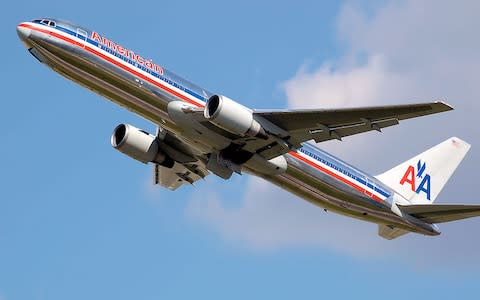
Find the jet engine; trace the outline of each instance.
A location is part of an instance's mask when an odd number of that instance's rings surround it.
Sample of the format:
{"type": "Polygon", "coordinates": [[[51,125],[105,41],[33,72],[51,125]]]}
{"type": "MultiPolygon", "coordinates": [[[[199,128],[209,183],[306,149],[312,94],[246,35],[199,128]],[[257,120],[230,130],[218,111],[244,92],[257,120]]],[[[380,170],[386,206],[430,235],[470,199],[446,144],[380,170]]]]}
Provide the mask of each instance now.
{"type": "Polygon", "coordinates": [[[204,114],[205,118],[209,120],[210,122],[223,129],[232,133],[242,136],[251,136],[264,139],[268,139],[268,136],[260,124],[253,117],[253,111],[250,109],[222,95],[213,95],[208,100],[205,107],[204,114]]]}
{"type": "Polygon", "coordinates": [[[132,158],[143,163],[153,162],[171,169],[175,162],[175,161],[164,153],[159,148],[159,142],[157,137],[145,131],[128,124],[120,124],[115,128],[111,138],[111,143],[114,148],[132,158]]]}

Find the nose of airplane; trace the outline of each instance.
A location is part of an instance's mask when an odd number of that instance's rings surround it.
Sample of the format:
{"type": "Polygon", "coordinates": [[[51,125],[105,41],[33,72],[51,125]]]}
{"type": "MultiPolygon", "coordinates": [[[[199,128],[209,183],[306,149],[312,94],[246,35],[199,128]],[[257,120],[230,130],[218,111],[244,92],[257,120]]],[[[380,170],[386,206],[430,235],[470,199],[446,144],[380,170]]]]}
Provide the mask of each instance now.
{"type": "Polygon", "coordinates": [[[28,41],[29,38],[31,33],[31,29],[27,27],[28,26],[24,23],[20,23],[17,27],[17,33],[19,37],[26,46],[28,48],[30,48],[31,47],[28,41]]]}

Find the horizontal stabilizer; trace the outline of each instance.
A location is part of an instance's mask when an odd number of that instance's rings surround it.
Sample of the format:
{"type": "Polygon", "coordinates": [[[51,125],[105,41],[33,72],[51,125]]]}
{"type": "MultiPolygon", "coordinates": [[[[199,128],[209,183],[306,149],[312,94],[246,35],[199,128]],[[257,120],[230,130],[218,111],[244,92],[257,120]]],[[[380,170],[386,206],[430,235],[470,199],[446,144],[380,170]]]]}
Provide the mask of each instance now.
{"type": "Polygon", "coordinates": [[[473,217],[480,216],[480,205],[473,205],[451,204],[429,204],[423,205],[411,205],[403,206],[399,205],[398,207],[404,212],[422,220],[428,223],[441,223],[459,220],[473,217]]]}

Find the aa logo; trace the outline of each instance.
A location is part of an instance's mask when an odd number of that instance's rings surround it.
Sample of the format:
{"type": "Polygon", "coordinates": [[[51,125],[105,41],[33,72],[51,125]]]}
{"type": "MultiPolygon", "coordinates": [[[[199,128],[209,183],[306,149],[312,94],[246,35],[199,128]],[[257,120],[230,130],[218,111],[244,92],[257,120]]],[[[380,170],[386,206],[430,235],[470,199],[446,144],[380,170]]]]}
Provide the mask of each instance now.
{"type": "Polygon", "coordinates": [[[430,175],[426,173],[426,163],[420,160],[417,162],[417,166],[416,170],[411,164],[407,169],[400,182],[401,185],[408,184],[411,186],[411,190],[418,194],[421,192],[425,193],[428,200],[430,200],[430,192],[431,180],[430,175]],[[416,185],[417,182],[420,182],[420,184],[416,185]]]}

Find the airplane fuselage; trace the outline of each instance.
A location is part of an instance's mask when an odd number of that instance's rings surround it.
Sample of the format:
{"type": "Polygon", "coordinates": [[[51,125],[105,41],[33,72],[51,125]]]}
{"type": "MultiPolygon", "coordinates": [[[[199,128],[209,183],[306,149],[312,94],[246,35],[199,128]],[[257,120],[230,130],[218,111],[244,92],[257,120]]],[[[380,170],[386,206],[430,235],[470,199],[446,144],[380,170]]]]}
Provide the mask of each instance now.
{"type": "MultiPolygon", "coordinates": [[[[194,130],[186,131],[184,126],[179,126],[168,111],[171,103],[180,101],[196,108],[203,108],[207,99],[214,94],[183,79],[143,56],[110,40],[96,32],[66,22],[50,19],[46,22],[38,21],[21,23],[18,28],[19,33],[30,52],[40,61],[65,77],[76,82],[147,119],[170,132],[192,148],[197,156],[225,146],[226,141],[219,138],[215,142],[194,130]]],[[[245,166],[243,170],[263,178],[283,188],[324,209],[375,223],[390,225],[410,231],[428,235],[439,235],[436,226],[422,221],[400,211],[396,205],[406,201],[390,188],[375,178],[308,143],[304,143],[302,148],[284,155],[288,166],[284,173],[276,175],[266,175],[245,166]]],[[[215,133],[215,125],[201,124],[215,133]]]]}

